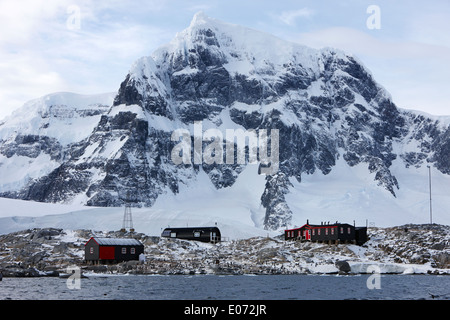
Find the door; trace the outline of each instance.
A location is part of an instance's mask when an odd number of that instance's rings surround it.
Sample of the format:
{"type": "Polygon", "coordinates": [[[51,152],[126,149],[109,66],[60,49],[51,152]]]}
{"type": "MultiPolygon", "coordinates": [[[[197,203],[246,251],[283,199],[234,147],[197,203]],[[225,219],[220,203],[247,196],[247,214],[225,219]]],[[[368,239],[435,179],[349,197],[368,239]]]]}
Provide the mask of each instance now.
{"type": "Polygon", "coordinates": [[[307,240],[311,240],[311,230],[306,230],[305,239],[307,240]]]}
{"type": "Polygon", "coordinates": [[[115,258],[115,247],[113,246],[100,246],[99,251],[99,259],[102,260],[114,260],[115,258]]]}

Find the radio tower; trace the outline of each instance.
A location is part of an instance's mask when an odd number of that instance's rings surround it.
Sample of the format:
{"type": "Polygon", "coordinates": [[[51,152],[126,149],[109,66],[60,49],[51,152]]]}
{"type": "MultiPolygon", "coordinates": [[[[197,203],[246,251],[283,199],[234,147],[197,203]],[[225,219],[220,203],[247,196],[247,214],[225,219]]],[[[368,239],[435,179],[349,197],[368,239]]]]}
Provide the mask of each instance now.
{"type": "Polygon", "coordinates": [[[125,232],[128,230],[129,232],[133,232],[135,231],[133,227],[132,217],[130,201],[129,200],[129,193],[127,193],[127,200],[125,206],[124,216],[123,221],[121,232],[125,232]]]}

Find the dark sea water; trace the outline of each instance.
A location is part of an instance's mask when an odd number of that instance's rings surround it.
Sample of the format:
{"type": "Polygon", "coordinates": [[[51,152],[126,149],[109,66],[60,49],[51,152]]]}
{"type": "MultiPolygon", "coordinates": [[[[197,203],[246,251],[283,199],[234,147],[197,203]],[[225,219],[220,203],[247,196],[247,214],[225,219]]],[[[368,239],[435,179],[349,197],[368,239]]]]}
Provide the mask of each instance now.
{"type": "Polygon", "coordinates": [[[450,300],[450,276],[422,275],[379,275],[378,282],[366,275],[339,276],[335,275],[309,275],[231,276],[203,275],[184,276],[180,275],[160,276],[137,275],[107,276],[95,276],[80,279],[78,286],[69,279],[44,277],[38,278],[4,278],[0,283],[0,300],[139,300],[319,300],[343,300],[347,299],[390,300],[450,300]],[[378,288],[369,289],[368,283],[379,283],[378,288]]]}

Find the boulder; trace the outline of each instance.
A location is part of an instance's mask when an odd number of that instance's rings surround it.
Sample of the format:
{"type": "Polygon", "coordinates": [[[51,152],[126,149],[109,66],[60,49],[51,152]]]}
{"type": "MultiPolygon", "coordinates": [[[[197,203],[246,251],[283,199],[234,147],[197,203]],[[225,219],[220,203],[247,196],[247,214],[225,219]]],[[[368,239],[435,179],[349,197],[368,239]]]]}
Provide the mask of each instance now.
{"type": "Polygon", "coordinates": [[[46,240],[51,240],[52,238],[53,237],[61,234],[62,230],[63,229],[49,228],[45,228],[43,229],[35,229],[31,236],[30,235],[30,239],[38,239],[43,238],[46,240]]]}
{"type": "Polygon", "coordinates": [[[38,277],[43,275],[36,269],[34,268],[23,268],[19,266],[8,266],[0,271],[4,277],[38,277]]]}
{"type": "Polygon", "coordinates": [[[335,266],[338,268],[339,272],[345,273],[349,273],[351,270],[351,268],[348,262],[346,261],[341,260],[337,260],[335,263],[335,266]]]}

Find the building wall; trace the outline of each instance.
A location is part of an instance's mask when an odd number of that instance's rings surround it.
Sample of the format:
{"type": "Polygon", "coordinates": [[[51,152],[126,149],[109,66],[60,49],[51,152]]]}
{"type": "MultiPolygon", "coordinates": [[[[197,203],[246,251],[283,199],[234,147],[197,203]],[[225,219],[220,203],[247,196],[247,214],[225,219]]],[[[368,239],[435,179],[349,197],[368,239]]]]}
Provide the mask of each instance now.
{"type": "Polygon", "coordinates": [[[85,248],[85,259],[86,261],[99,260],[99,245],[92,239],[86,243],[85,248]]]}
{"type": "Polygon", "coordinates": [[[299,239],[306,240],[305,232],[310,232],[310,241],[334,241],[338,240],[343,241],[350,241],[355,240],[355,227],[351,225],[347,224],[334,224],[332,225],[306,225],[299,228],[285,230],[285,240],[295,239],[299,239]]]}
{"type": "Polygon", "coordinates": [[[357,244],[361,245],[364,244],[367,240],[367,227],[358,227],[360,228],[355,228],[355,238],[357,242],[357,244]]]}
{"type": "Polygon", "coordinates": [[[339,236],[339,240],[344,241],[351,241],[355,240],[355,227],[351,225],[347,224],[340,224],[338,227],[339,236]],[[343,233],[341,232],[341,228],[343,229],[343,233]]]}
{"type": "Polygon", "coordinates": [[[299,228],[285,230],[285,240],[298,240],[296,239],[306,240],[304,233],[305,231],[310,230],[311,237],[310,238],[311,241],[321,241],[319,242],[335,241],[339,240],[340,242],[353,241],[357,241],[358,244],[363,244],[367,239],[367,228],[363,227],[358,227],[358,232],[356,232],[356,228],[352,225],[348,224],[335,224],[331,225],[305,225],[299,228]]]}
{"type": "Polygon", "coordinates": [[[337,229],[335,225],[331,226],[315,226],[311,231],[311,240],[314,241],[328,241],[332,240],[333,241],[338,239],[337,229]]]}
{"type": "Polygon", "coordinates": [[[144,252],[144,247],[142,246],[115,246],[115,260],[120,261],[139,260],[139,255],[144,252]],[[134,249],[134,253],[130,253],[132,249],[134,249]]]}
{"type": "Polygon", "coordinates": [[[203,228],[199,227],[200,228],[167,228],[163,231],[162,236],[165,237],[181,239],[188,240],[193,240],[205,242],[211,242],[211,234],[215,232],[216,241],[221,241],[221,234],[219,229],[215,227],[208,228],[208,227],[203,228]]]}
{"type": "Polygon", "coordinates": [[[139,255],[144,252],[144,246],[122,246],[118,245],[110,246],[99,246],[92,238],[85,246],[85,261],[97,261],[101,260],[120,261],[139,260],[139,255]],[[131,253],[133,247],[134,249],[134,253],[131,253]],[[123,253],[122,248],[126,248],[123,253]]]}
{"type": "Polygon", "coordinates": [[[299,235],[300,229],[298,228],[296,229],[285,230],[285,240],[295,239],[301,235],[299,235]]]}

